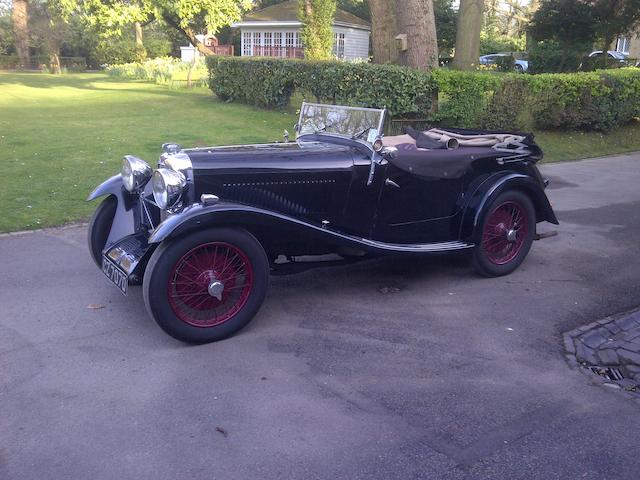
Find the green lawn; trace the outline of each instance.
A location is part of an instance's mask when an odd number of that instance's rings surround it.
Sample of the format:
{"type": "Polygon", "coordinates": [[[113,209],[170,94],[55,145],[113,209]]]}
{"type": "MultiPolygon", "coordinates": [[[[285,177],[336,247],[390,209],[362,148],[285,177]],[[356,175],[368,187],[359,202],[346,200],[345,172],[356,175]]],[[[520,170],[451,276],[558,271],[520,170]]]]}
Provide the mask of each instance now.
{"type": "MultiPolygon", "coordinates": [[[[0,232],[29,229],[87,219],[95,206],[84,201],[88,193],[102,180],[118,171],[121,157],[126,154],[135,154],[155,165],[162,142],[175,142],[188,146],[196,146],[270,141],[282,138],[283,128],[291,129],[296,119],[291,113],[265,111],[242,105],[218,102],[207,89],[177,90],[140,81],[125,81],[110,78],[103,74],[71,74],[60,76],[23,73],[0,73],[0,166],[3,172],[3,181],[0,190],[0,232]]],[[[636,124],[608,135],[540,132],[536,137],[546,153],[545,161],[555,161],[604,155],[640,149],[640,125],[636,124]]]]}
{"type": "Polygon", "coordinates": [[[60,76],[30,73],[0,73],[0,166],[4,175],[0,192],[0,232],[29,229],[87,219],[95,206],[84,201],[88,193],[104,179],[118,172],[122,156],[129,153],[138,156],[155,165],[163,142],[175,142],[188,146],[194,146],[271,141],[282,138],[283,128],[291,129],[296,120],[292,114],[256,110],[248,106],[218,102],[208,89],[178,90],[139,81],[114,80],[103,74],[71,74],[60,76]]]}

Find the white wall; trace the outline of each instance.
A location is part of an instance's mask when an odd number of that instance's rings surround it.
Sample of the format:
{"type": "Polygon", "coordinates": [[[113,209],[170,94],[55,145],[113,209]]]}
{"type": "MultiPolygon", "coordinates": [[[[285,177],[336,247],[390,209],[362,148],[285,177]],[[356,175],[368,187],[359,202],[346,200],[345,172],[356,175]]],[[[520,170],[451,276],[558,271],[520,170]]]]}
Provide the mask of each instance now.
{"type": "Polygon", "coordinates": [[[352,60],[367,59],[369,56],[369,38],[370,32],[365,30],[338,26],[334,26],[334,33],[345,33],[345,60],[352,60]]]}

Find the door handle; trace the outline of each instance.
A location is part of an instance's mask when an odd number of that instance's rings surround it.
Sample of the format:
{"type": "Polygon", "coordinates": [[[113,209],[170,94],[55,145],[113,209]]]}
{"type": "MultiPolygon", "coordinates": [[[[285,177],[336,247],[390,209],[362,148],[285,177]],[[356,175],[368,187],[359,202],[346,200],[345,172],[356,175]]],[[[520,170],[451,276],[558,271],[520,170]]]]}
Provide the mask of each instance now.
{"type": "Polygon", "coordinates": [[[388,178],[385,181],[385,185],[388,186],[392,186],[396,188],[400,188],[400,187],[397,183],[392,180],[388,178]]]}

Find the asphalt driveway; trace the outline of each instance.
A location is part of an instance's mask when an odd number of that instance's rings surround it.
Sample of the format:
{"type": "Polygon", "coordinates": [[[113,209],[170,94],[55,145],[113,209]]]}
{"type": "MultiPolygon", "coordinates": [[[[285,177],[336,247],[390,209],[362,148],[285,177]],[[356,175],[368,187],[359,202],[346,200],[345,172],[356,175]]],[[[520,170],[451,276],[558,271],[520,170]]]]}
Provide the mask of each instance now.
{"type": "Polygon", "coordinates": [[[548,191],[560,220],[559,235],[536,243],[524,265],[511,276],[488,280],[477,277],[463,255],[416,260],[381,259],[351,266],[315,270],[294,276],[273,278],[267,301],[253,324],[232,339],[204,346],[187,346],[165,335],[145,313],[140,288],[134,286],[126,299],[110,285],[91,261],[85,245],[85,229],[76,227],[0,237],[0,479],[13,479],[309,479],[637,479],[640,471],[638,440],[640,404],[571,370],[563,357],[562,332],[640,304],[640,154],[543,167],[552,182],[548,191]]]}

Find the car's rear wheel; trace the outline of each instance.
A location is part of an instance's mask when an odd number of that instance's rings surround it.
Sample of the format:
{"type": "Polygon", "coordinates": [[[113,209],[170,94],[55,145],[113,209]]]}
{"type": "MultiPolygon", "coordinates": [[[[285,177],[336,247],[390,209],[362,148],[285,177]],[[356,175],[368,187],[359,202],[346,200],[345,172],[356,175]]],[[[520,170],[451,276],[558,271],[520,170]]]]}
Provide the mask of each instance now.
{"type": "Polygon", "coordinates": [[[261,244],[249,233],[241,229],[225,228],[212,228],[193,233],[163,244],[153,253],[145,272],[143,290],[147,310],[164,331],[175,338],[190,343],[206,343],[223,339],[235,333],[246,325],[255,315],[263,302],[267,290],[269,278],[269,264],[261,244]]]}
{"type": "Polygon", "coordinates": [[[106,244],[113,222],[117,206],[117,199],[113,196],[109,196],[100,203],[94,212],[90,220],[88,228],[88,244],[91,255],[98,268],[102,268],[102,252],[106,244]]]}
{"type": "Polygon", "coordinates": [[[479,273],[485,276],[494,277],[508,274],[515,270],[524,260],[531,247],[535,231],[535,209],[529,197],[521,191],[508,191],[499,195],[487,208],[481,228],[481,234],[480,239],[474,250],[474,265],[479,273]]]}

